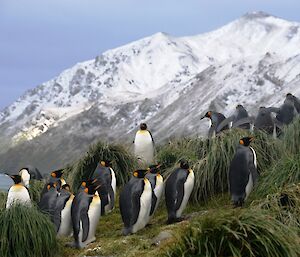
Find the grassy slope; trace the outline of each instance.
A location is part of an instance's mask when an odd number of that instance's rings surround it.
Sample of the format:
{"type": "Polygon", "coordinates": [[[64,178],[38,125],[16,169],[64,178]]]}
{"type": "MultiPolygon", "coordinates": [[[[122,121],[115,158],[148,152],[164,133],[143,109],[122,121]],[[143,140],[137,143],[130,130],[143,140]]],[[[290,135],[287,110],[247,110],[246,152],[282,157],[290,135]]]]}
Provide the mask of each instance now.
{"type": "MultiPolygon", "coordinates": [[[[88,246],[88,249],[82,250],[77,250],[66,247],[62,247],[61,256],[68,257],[99,256],[118,256],[123,257],[144,256],[157,256],[163,253],[166,247],[170,245],[181,232],[185,229],[189,222],[198,216],[205,214],[206,210],[216,210],[222,205],[222,209],[231,208],[228,195],[222,195],[215,198],[205,205],[196,205],[190,204],[184,212],[187,218],[187,220],[174,225],[166,225],[167,213],[163,202],[151,221],[149,226],[135,234],[125,237],[121,235],[122,223],[118,207],[111,213],[101,218],[96,233],[97,241],[94,243],[88,246]],[[162,231],[171,231],[175,235],[173,239],[168,240],[158,247],[151,245],[153,238],[157,236],[162,231]]],[[[64,238],[60,244],[63,245],[71,239],[64,238]]]]}

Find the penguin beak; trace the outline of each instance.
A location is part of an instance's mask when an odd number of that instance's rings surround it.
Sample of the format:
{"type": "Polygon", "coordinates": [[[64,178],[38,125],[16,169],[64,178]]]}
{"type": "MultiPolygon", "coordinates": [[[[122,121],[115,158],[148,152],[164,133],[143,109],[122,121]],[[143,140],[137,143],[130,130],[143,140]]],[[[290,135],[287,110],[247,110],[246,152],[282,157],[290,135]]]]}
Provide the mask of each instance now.
{"type": "Polygon", "coordinates": [[[203,117],[199,119],[201,120],[205,118],[207,117],[203,116],[203,117]]]}
{"type": "Polygon", "coordinates": [[[254,141],[254,137],[251,137],[249,141],[251,142],[254,141]]]}

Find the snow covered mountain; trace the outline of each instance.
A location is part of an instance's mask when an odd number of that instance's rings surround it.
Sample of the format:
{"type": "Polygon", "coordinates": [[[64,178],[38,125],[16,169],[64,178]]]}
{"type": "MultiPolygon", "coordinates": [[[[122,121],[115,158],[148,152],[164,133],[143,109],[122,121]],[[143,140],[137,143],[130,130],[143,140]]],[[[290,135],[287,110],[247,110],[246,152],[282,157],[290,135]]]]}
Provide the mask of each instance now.
{"type": "Polygon", "coordinates": [[[57,77],[27,92],[14,103],[0,113],[0,170],[14,169],[29,162],[43,169],[51,169],[70,162],[87,149],[89,144],[98,140],[130,142],[139,123],[143,121],[147,122],[157,142],[175,136],[197,134],[204,135],[207,128],[207,122],[198,120],[208,109],[220,111],[229,116],[239,102],[254,114],[260,106],[279,105],[288,91],[300,97],[300,23],[291,22],[260,12],[249,13],[217,30],[196,36],[177,38],[164,33],[159,33],[118,48],[105,52],[93,60],[80,63],[69,69],[64,71],[57,77]]]}

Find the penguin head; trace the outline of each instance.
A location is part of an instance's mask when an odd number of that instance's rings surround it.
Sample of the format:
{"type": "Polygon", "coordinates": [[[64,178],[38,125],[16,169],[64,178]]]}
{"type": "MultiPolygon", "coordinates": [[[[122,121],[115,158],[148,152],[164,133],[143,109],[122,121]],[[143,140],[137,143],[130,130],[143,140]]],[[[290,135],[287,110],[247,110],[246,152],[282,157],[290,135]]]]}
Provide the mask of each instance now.
{"type": "Polygon", "coordinates": [[[244,109],[243,105],[239,104],[236,106],[236,110],[243,110],[244,109]]]}
{"type": "Polygon", "coordinates": [[[141,123],[140,125],[140,129],[143,130],[147,130],[147,126],[146,123],[141,123]]]}
{"type": "Polygon", "coordinates": [[[56,189],[57,185],[54,181],[54,183],[52,182],[51,182],[47,184],[47,189],[48,191],[52,188],[56,189]]]}
{"type": "Polygon", "coordinates": [[[22,180],[20,175],[10,175],[6,174],[11,177],[15,184],[20,184],[22,180]]]}
{"type": "Polygon", "coordinates": [[[147,170],[138,169],[140,170],[136,170],[133,172],[133,176],[137,178],[144,178],[147,172],[147,170]]]}
{"type": "Polygon", "coordinates": [[[81,187],[86,188],[90,185],[91,185],[95,184],[98,180],[96,178],[94,179],[87,179],[82,181],[81,186],[81,187]]]}
{"type": "Polygon", "coordinates": [[[58,170],[54,171],[51,173],[51,177],[56,178],[61,178],[63,174],[63,169],[58,170]]]}
{"type": "Polygon", "coordinates": [[[201,120],[205,118],[207,118],[211,119],[212,113],[213,112],[209,111],[201,118],[201,120]]]}
{"type": "Polygon", "coordinates": [[[181,161],[180,159],[179,165],[180,163],[180,168],[185,169],[189,169],[189,164],[187,160],[183,159],[181,161]]]}
{"type": "Polygon", "coordinates": [[[254,137],[244,137],[240,139],[239,144],[245,146],[249,146],[250,144],[254,139],[254,137]]]}
{"type": "Polygon", "coordinates": [[[155,174],[159,173],[159,170],[161,166],[161,164],[157,164],[159,165],[153,165],[149,166],[148,171],[149,172],[153,174],[155,174]]]}
{"type": "Polygon", "coordinates": [[[62,191],[63,189],[70,192],[70,185],[68,184],[64,184],[62,187],[62,191]]]}

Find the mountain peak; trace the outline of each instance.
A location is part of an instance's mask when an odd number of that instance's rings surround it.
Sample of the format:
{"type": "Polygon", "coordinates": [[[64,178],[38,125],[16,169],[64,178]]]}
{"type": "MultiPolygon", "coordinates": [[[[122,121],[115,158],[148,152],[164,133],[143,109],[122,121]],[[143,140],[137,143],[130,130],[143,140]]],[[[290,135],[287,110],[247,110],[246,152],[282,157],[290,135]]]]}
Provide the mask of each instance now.
{"type": "Polygon", "coordinates": [[[261,11],[254,11],[252,12],[248,12],[244,15],[241,17],[252,20],[253,19],[261,19],[271,17],[275,17],[265,12],[261,11]]]}

